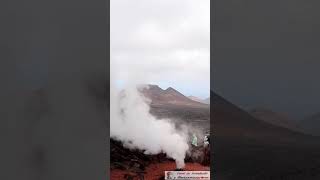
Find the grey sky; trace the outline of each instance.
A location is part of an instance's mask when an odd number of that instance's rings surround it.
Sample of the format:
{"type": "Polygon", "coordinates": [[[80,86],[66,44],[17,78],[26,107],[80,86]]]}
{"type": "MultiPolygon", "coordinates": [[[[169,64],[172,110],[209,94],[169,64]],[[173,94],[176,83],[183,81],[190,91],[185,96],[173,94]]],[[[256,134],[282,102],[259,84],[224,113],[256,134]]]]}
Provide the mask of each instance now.
{"type": "Polygon", "coordinates": [[[111,48],[111,71],[116,72],[116,75],[110,77],[121,81],[126,81],[129,75],[131,79],[133,75],[143,83],[149,83],[158,84],[164,88],[171,86],[177,89],[187,95],[193,95],[205,98],[209,96],[210,82],[210,0],[160,0],[111,0],[110,44],[111,48]]]}
{"type": "Polygon", "coordinates": [[[213,74],[214,90],[225,98],[241,107],[248,109],[259,107],[269,108],[275,111],[284,112],[290,114],[293,118],[301,119],[314,113],[320,112],[320,88],[319,79],[320,75],[319,71],[320,63],[320,25],[319,21],[320,15],[319,9],[320,5],[320,1],[302,1],[294,0],[290,1],[280,0],[256,1],[230,1],[216,0],[214,31],[213,37],[214,41],[214,49],[213,74]]]}

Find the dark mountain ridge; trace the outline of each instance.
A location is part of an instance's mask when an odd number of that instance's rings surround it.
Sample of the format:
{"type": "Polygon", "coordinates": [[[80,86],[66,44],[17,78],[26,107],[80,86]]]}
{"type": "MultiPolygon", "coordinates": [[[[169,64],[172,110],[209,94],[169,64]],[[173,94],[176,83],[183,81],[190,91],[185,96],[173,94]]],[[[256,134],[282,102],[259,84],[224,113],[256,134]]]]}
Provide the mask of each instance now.
{"type": "Polygon", "coordinates": [[[262,180],[266,179],[275,180],[280,180],[284,179],[295,180],[305,179],[303,180],[319,179],[320,175],[320,151],[319,138],[311,136],[282,127],[276,126],[266,122],[257,119],[247,112],[234,105],[215,93],[211,91],[211,114],[212,120],[211,124],[213,131],[213,143],[212,147],[214,151],[213,159],[214,165],[213,169],[216,179],[239,180],[262,180]]]}
{"type": "Polygon", "coordinates": [[[277,126],[283,127],[294,131],[303,132],[302,128],[297,124],[295,120],[292,119],[289,115],[282,113],[277,112],[264,108],[255,108],[251,110],[250,111],[249,113],[257,119],[261,120],[274,125],[277,126]]]}

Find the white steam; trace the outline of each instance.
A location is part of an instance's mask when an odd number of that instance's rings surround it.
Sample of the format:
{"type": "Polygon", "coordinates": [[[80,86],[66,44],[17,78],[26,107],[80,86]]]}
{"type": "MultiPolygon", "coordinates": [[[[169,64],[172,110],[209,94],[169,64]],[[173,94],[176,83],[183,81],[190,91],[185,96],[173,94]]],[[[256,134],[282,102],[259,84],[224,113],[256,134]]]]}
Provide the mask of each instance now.
{"type": "Polygon", "coordinates": [[[178,0],[174,1],[168,0],[155,1],[145,0],[131,1],[133,0],[111,0],[110,25],[110,34],[111,86],[110,93],[111,104],[110,108],[111,114],[111,137],[122,141],[124,145],[130,148],[138,148],[150,154],[157,154],[161,152],[165,153],[170,157],[176,160],[178,169],[184,166],[184,159],[189,147],[187,141],[187,130],[177,130],[174,124],[168,119],[157,119],[149,113],[149,105],[139,93],[136,85],[140,84],[151,83],[165,86],[168,84],[173,85],[184,93],[190,93],[190,84],[200,87],[192,90],[205,97],[210,86],[209,76],[210,70],[209,66],[210,56],[210,0],[197,1],[189,0],[178,0]],[[125,95],[120,95],[121,89],[125,89],[125,95]],[[122,87],[117,89],[118,84],[122,87]]]}
{"type": "Polygon", "coordinates": [[[111,83],[111,90],[110,94],[111,104],[110,110],[111,114],[110,123],[110,134],[112,138],[122,141],[125,146],[132,149],[136,149],[145,150],[145,154],[158,154],[162,152],[176,161],[177,168],[184,168],[184,160],[189,147],[188,146],[186,135],[176,129],[173,123],[168,119],[157,119],[149,113],[149,106],[145,98],[140,94],[135,85],[129,85],[124,87],[125,91],[119,92],[114,83],[111,83]]]}

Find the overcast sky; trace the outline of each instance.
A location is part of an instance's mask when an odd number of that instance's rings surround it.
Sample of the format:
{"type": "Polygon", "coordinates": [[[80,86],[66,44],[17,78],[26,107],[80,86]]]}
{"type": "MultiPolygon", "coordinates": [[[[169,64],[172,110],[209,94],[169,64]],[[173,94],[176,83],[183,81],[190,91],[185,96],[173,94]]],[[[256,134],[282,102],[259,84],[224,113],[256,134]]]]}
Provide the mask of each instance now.
{"type": "Polygon", "coordinates": [[[217,93],[233,103],[241,107],[249,110],[253,108],[260,107],[270,109],[277,112],[289,114],[292,118],[301,119],[320,112],[320,86],[319,79],[320,75],[319,71],[320,63],[320,13],[319,9],[320,5],[320,1],[279,0],[257,1],[232,1],[218,0],[216,3],[213,39],[214,39],[213,46],[214,59],[212,67],[214,72],[213,85],[214,89],[217,93]]]}
{"type": "Polygon", "coordinates": [[[115,72],[110,76],[120,82],[131,80],[133,76],[139,83],[151,83],[160,85],[161,88],[173,87],[186,95],[193,95],[205,98],[209,96],[210,84],[210,0],[205,0],[111,0],[111,5],[110,9],[111,13],[110,31],[111,40],[110,44],[111,48],[111,72],[115,72]]]}

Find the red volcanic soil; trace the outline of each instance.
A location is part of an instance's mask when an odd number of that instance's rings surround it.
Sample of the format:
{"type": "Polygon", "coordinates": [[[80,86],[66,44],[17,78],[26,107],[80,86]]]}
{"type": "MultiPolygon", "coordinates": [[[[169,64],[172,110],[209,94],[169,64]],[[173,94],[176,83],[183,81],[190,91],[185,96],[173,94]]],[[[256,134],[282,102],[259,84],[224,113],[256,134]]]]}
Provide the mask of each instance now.
{"type": "MultiPolygon", "coordinates": [[[[164,172],[167,171],[172,171],[176,169],[176,165],[175,162],[165,162],[161,163],[158,163],[149,165],[145,170],[144,179],[149,180],[158,180],[164,177],[164,172]]],[[[113,169],[111,172],[110,180],[127,180],[126,175],[130,175],[133,179],[134,180],[139,180],[139,175],[136,174],[128,171],[123,170],[113,169]]],[[[210,167],[202,166],[201,164],[195,163],[186,163],[184,170],[187,171],[206,171],[210,170],[210,167]]]]}

